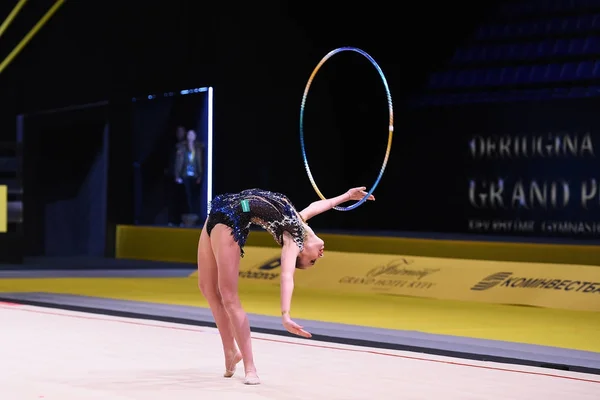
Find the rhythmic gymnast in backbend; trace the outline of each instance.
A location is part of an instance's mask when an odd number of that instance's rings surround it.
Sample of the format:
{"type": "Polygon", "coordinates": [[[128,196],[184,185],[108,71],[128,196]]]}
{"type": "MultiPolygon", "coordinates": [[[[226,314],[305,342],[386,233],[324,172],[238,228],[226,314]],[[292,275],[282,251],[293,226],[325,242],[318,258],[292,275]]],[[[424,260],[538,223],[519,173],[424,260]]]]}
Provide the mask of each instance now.
{"type": "MultiPolygon", "coordinates": [[[[308,338],[312,335],[291,319],[290,308],[294,282],[293,278],[295,269],[305,269],[314,265],[318,258],[323,257],[324,243],[306,223],[309,219],[347,201],[363,199],[367,194],[365,187],[351,188],[346,193],[330,199],[315,201],[299,213],[288,198],[282,194],[259,189],[250,189],[237,193],[219,195],[212,200],[209,215],[201,232],[198,248],[198,262],[199,286],[210,307],[222,341],[225,358],[225,378],[234,375],[236,364],[243,359],[245,372],[245,384],[254,385],[260,383],[253,358],[250,327],[246,314],[241,304],[238,293],[239,258],[244,256],[244,246],[252,224],[260,226],[269,232],[281,247],[281,312],[283,326],[291,333],[308,338]]],[[[375,200],[372,194],[367,200],[375,200]]]]}

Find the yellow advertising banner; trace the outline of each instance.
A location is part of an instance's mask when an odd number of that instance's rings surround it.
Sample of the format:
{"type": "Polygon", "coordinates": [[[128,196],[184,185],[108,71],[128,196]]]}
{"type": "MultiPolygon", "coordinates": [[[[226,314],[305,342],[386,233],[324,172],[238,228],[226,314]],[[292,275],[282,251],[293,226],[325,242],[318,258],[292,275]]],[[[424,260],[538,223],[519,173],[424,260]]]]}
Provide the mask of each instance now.
{"type": "MultiPolygon", "coordinates": [[[[295,288],[307,288],[335,293],[372,293],[388,295],[426,297],[440,299],[523,305],[576,310],[600,311],[600,267],[575,265],[468,260],[357,253],[329,252],[310,269],[295,271],[295,288]]],[[[280,251],[275,248],[247,247],[245,256],[241,262],[239,275],[242,284],[250,281],[278,285],[280,269],[279,257],[280,251]]]]}
{"type": "Polygon", "coordinates": [[[8,197],[7,186],[3,185],[0,185],[0,233],[4,233],[7,232],[7,218],[8,214],[7,203],[8,197]]]}

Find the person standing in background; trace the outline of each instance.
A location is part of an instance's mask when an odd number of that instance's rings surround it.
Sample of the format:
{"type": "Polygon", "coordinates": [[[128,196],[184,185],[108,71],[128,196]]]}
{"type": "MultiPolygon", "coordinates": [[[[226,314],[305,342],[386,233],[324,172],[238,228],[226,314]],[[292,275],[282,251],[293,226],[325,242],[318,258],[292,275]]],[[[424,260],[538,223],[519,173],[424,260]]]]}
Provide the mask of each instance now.
{"type": "Polygon", "coordinates": [[[165,172],[167,177],[168,214],[168,224],[178,226],[181,224],[182,206],[184,195],[182,186],[178,184],[177,180],[172,179],[173,175],[176,175],[175,169],[177,154],[179,147],[185,143],[186,135],[186,131],[184,126],[178,125],[175,132],[175,142],[169,156],[169,163],[165,172]]]}
{"type": "Polygon", "coordinates": [[[187,213],[193,215],[194,223],[200,218],[200,205],[201,187],[203,172],[203,151],[204,147],[202,143],[197,140],[197,136],[195,130],[188,130],[185,141],[179,143],[176,151],[175,170],[175,180],[177,184],[182,184],[185,190],[187,205],[187,213]]]}

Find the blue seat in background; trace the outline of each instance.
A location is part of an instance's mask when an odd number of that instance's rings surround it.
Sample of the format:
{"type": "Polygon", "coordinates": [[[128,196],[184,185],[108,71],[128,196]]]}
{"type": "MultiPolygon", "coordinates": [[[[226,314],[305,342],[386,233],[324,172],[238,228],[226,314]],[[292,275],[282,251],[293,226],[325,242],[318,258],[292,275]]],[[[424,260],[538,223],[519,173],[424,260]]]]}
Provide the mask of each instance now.
{"type": "Polygon", "coordinates": [[[596,78],[600,78],[600,59],[599,61],[595,61],[593,66],[591,74],[591,78],[598,79],[596,78]]]}
{"type": "Polygon", "coordinates": [[[585,27],[581,25],[581,18],[576,16],[577,17],[568,17],[563,19],[563,24],[562,26],[563,32],[568,33],[574,33],[578,32],[583,29],[584,31],[585,27]]]}
{"type": "Polygon", "coordinates": [[[596,36],[591,36],[584,39],[582,54],[600,54],[600,37],[596,36]]]}
{"type": "Polygon", "coordinates": [[[555,42],[553,50],[551,55],[560,56],[564,56],[569,55],[570,45],[570,40],[568,39],[557,39],[555,42]]]}
{"type": "Polygon", "coordinates": [[[518,69],[515,67],[507,67],[505,68],[499,68],[500,78],[500,85],[502,86],[511,85],[515,84],[517,79],[518,73],[518,69]]]}
{"type": "Polygon", "coordinates": [[[533,65],[530,71],[529,77],[529,81],[527,82],[522,82],[525,83],[538,83],[545,82],[548,78],[549,72],[549,66],[547,65],[533,65]]]}
{"type": "Polygon", "coordinates": [[[546,39],[537,43],[534,53],[532,58],[547,57],[554,56],[554,52],[556,47],[556,39],[546,39]]]}
{"type": "Polygon", "coordinates": [[[462,70],[433,73],[429,80],[429,87],[433,89],[448,88],[457,88],[495,86],[509,86],[533,83],[553,83],[600,78],[600,61],[593,61],[558,63],[504,67],[485,69],[462,70]]]}
{"type": "Polygon", "coordinates": [[[534,43],[536,44],[527,58],[530,59],[535,59],[548,57],[552,57],[556,55],[555,52],[557,45],[556,39],[545,39],[534,43]]]}
{"type": "Polygon", "coordinates": [[[527,51],[526,47],[530,47],[530,43],[515,43],[513,44],[500,45],[502,52],[500,60],[504,61],[519,60],[524,58],[527,51]]]}
{"type": "Polygon", "coordinates": [[[594,79],[595,62],[591,61],[580,62],[577,68],[576,75],[581,79],[594,79]]]}
{"type": "Polygon", "coordinates": [[[559,78],[557,78],[561,81],[569,81],[581,79],[581,75],[578,75],[579,67],[580,63],[570,62],[571,63],[566,63],[562,65],[559,78]]]}
{"type": "Polygon", "coordinates": [[[587,41],[588,38],[574,38],[576,39],[571,39],[569,42],[569,54],[576,55],[584,55],[586,51],[587,41]]]}
{"type": "Polygon", "coordinates": [[[489,85],[488,80],[489,80],[488,75],[489,70],[483,69],[478,69],[476,70],[472,70],[471,73],[471,86],[484,86],[489,85]]]}
{"type": "Polygon", "coordinates": [[[541,58],[571,56],[598,55],[600,58],[600,36],[592,36],[585,38],[561,39],[547,39],[536,42],[529,42],[509,44],[489,44],[488,46],[480,45],[457,49],[455,54],[452,59],[453,63],[460,64],[472,62],[489,62],[508,61],[533,60],[541,58]]]}
{"type": "Polygon", "coordinates": [[[545,19],[542,20],[526,21],[519,23],[523,26],[522,31],[528,35],[526,36],[537,36],[542,35],[547,33],[549,25],[549,21],[545,19]]]}
{"type": "Polygon", "coordinates": [[[509,24],[505,25],[495,25],[491,26],[491,29],[490,36],[495,39],[496,38],[500,38],[509,37],[511,33],[512,28],[512,24],[509,24]]]}
{"type": "Polygon", "coordinates": [[[520,26],[519,30],[520,36],[524,37],[537,35],[539,34],[541,29],[543,29],[544,23],[544,21],[530,21],[526,22],[522,22],[517,24],[520,26]]]}
{"type": "Polygon", "coordinates": [[[563,17],[553,17],[548,20],[547,25],[547,32],[550,33],[556,34],[565,33],[565,31],[566,25],[564,21],[566,19],[563,17]]]}
{"type": "Polygon", "coordinates": [[[499,68],[493,68],[488,70],[487,70],[485,74],[485,79],[484,86],[498,86],[502,83],[503,69],[499,68]]]}
{"type": "Polygon", "coordinates": [[[506,27],[503,35],[502,38],[515,38],[525,36],[527,31],[527,26],[524,26],[524,24],[518,23],[512,23],[510,24],[506,24],[505,27],[506,27]]]}
{"type": "Polygon", "coordinates": [[[497,61],[502,59],[504,47],[508,47],[505,45],[492,45],[485,47],[482,46],[481,57],[477,60],[481,61],[492,62],[497,61]]]}
{"type": "Polygon", "coordinates": [[[525,65],[526,66],[521,66],[517,67],[517,70],[514,83],[519,84],[524,84],[531,83],[531,79],[533,71],[535,66],[525,65]]]}
{"type": "MultiPolygon", "coordinates": [[[[579,30],[583,30],[596,29],[600,28],[600,14],[596,13],[597,14],[590,14],[579,17],[579,30]]],[[[599,6],[600,8],[600,5],[596,5],[599,6]]]]}
{"type": "MultiPolygon", "coordinates": [[[[565,19],[565,31],[569,33],[578,32],[583,32],[599,28],[600,26],[600,14],[596,13],[594,14],[589,14],[577,16],[569,17],[565,19]]],[[[600,8],[600,3],[596,5],[600,8]]]]}
{"type": "Polygon", "coordinates": [[[588,31],[594,28],[594,15],[583,15],[581,16],[569,18],[569,21],[567,25],[567,33],[583,32],[588,31]]]}
{"type": "Polygon", "coordinates": [[[553,63],[554,64],[549,64],[547,67],[546,77],[545,82],[557,82],[561,80],[562,72],[563,68],[563,64],[553,63]]]}

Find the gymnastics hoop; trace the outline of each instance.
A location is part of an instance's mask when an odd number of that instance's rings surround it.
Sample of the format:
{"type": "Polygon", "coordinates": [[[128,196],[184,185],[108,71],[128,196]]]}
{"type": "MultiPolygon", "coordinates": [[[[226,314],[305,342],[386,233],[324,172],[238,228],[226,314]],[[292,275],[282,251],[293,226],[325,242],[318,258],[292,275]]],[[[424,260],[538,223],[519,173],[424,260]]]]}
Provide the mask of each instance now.
{"type": "Polygon", "coordinates": [[[310,181],[315,191],[320,198],[325,200],[326,198],[319,189],[311,173],[307,158],[304,141],[304,110],[308,93],[313,80],[317,73],[325,62],[335,54],[345,51],[352,51],[361,54],[371,62],[378,72],[385,88],[387,97],[389,114],[389,126],[388,141],[385,156],[379,173],[375,182],[363,199],[347,207],[336,206],[333,209],[340,211],[349,211],[355,209],[366,201],[378,185],[383,174],[388,161],[391,148],[394,127],[393,126],[393,108],[391,95],[387,81],[383,72],[375,60],[367,53],[359,48],[351,47],[342,47],[333,50],[323,57],[313,71],[309,78],[305,88],[301,104],[300,113],[300,142],[304,165],[310,181]]]}

